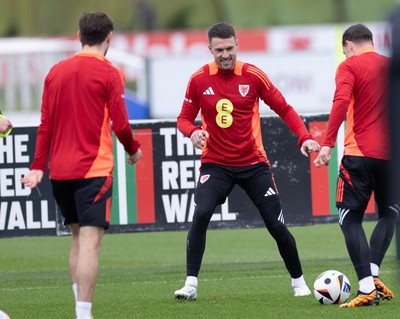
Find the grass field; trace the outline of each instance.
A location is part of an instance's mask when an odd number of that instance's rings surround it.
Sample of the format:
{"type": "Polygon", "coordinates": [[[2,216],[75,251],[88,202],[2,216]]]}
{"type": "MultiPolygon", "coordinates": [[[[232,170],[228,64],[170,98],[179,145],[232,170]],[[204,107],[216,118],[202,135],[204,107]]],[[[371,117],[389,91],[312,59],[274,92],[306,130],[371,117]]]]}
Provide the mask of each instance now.
{"type": "MultiPolygon", "coordinates": [[[[394,240],[382,265],[381,278],[397,295],[392,301],[382,301],[378,307],[364,307],[353,309],[340,309],[337,305],[323,306],[316,301],[313,295],[294,299],[290,283],[290,278],[278,254],[275,243],[264,229],[242,229],[238,230],[212,230],[208,231],[207,248],[199,280],[198,300],[194,302],[176,302],[172,293],[183,285],[185,277],[185,249],[186,231],[120,234],[105,235],[100,258],[100,272],[94,300],[93,315],[95,319],[168,318],[323,318],[397,318],[400,310],[399,263],[396,259],[394,240]]],[[[67,255],[71,237],[0,238],[0,308],[8,313],[12,319],[74,319],[74,302],[67,267],[67,255]]],[[[310,288],[318,274],[327,269],[336,269],[345,273],[352,284],[353,296],[359,286],[345,248],[342,234],[337,224],[289,227],[296,239],[303,265],[304,274],[310,288]]],[[[374,222],[369,222],[365,224],[367,234],[371,232],[374,222]]]]}

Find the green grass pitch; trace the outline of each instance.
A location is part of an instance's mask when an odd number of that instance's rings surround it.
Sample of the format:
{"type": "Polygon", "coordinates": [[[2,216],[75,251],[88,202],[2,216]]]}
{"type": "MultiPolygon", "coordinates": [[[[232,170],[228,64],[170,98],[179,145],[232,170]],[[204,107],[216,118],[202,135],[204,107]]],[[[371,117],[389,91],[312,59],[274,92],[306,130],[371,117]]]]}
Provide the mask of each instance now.
{"type": "MultiPolygon", "coordinates": [[[[395,239],[389,249],[381,269],[381,279],[395,292],[395,299],[388,301],[382,301],[378,307],[363,307],[352,309],[340,309],[337,305],[323,306],[316,301],[313,295],[294,299],[288,274],[278,253],[275,243],[265,229],[208,230],[207,247],[199,279],[198,300],[194,302],[179,302],[174,300],[173,291],[182,287],[185,277],[185,251],[186,231],[118,234],[107,234],[104,239],[100,255],[100,271],[94,299],[93,313],[94,319],[171,318],[323,318],[397,318],[400,310],[399,263],[396,259],[395,239]]],[[[71,237],[0,238],[0,309],[7,312],[12,319],[74,319],[74,300],[68,275],[67,260],[71,237]]],[[[343,236],[337,223],[299,227],[289,227],[297,242],[306,281],[311,289],[317,274],[329,269],[339,270],[346,274],[352,285],[352,297],[358,288],[358,283],[344,244],[343,236]]],[[[364,224],[367,235],[371,233],[374,222],[368,222],[364,224]]]]}

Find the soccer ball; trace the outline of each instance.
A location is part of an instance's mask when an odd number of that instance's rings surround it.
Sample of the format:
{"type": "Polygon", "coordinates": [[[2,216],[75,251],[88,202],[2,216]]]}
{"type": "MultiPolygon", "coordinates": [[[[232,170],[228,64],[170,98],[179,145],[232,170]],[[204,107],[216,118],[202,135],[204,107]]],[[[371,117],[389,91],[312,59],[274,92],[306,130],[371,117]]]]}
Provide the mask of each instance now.
{"type": "Polygon", "coordinates": [[[344,274],[339,271],[333,270],[327,270],[319,275],[316,279],[314,283],[314,295],[317,300],[322,304],[326,305],[331,304],[341,304],[348,300],[350,296],[351,292],[351,287],[350,282],[344,274]]]}
{"type": "Polygon", "coordinates": [[[4,312],[0,310],[0,319],[10,319],[10,317],[4,312]]]}

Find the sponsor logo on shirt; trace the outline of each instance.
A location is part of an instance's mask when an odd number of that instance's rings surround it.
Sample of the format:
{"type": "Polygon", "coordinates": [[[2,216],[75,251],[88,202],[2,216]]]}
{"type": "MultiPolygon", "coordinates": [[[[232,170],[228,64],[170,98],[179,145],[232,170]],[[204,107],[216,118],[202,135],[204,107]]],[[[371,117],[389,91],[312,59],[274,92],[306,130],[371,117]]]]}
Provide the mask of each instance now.
{"type": "Polygon", "coordinates": [[[233,122],[233,117],[232,113],[234,108],[233,104],[230,100],[226,99],[222,99],[217,102],[216,107],[217,114],[216,118],[216,122],[218,126],[225,129],[231,126],[233,122]]]}
{"type": "Polygon", "coordinates": [[[239,88],[239,93],[240,93],[242,97],[244,97],[248,94],[250,86],[251,85],[245,85],[241,84],[240,86],[239,84],[238,90],[239,88]]]}

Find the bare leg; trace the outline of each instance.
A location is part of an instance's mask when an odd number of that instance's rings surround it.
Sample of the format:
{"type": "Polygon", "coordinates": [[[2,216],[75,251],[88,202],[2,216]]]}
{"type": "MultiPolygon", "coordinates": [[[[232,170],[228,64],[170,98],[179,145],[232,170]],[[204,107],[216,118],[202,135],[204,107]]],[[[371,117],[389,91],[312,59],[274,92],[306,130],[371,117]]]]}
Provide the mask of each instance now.
{"type": "Polygon", "coordinates": [[[70,251],[69,260],[69,267],[71,280],[72,284],[72,288],[74,295],[75,303],[77,300],[77,285],[76,270],[76,266],[78,257],[79,249],[79,225],[77,224],[71,224],[69,225],[72,235],[72,243],[70,251]]]}
{"type": "Polygon", "coordinates": [[[72,284],[73,284],[77,283],[76,272],[76,266],[78,258],[79,248],[79,225],[77,224],[69,224],[72,235],[72,242],[69,259],[69,265],[70,273],[72,284]]]}
{"type": "Polygon", "coordinates": [[[75,274],[78,286],[78,301],[91,302],[94,294],[97,279],[98,269],[98,256],[104,231],[103,227],[90,226],[80,227],[79,234],[79,250],[75,274]]]}

